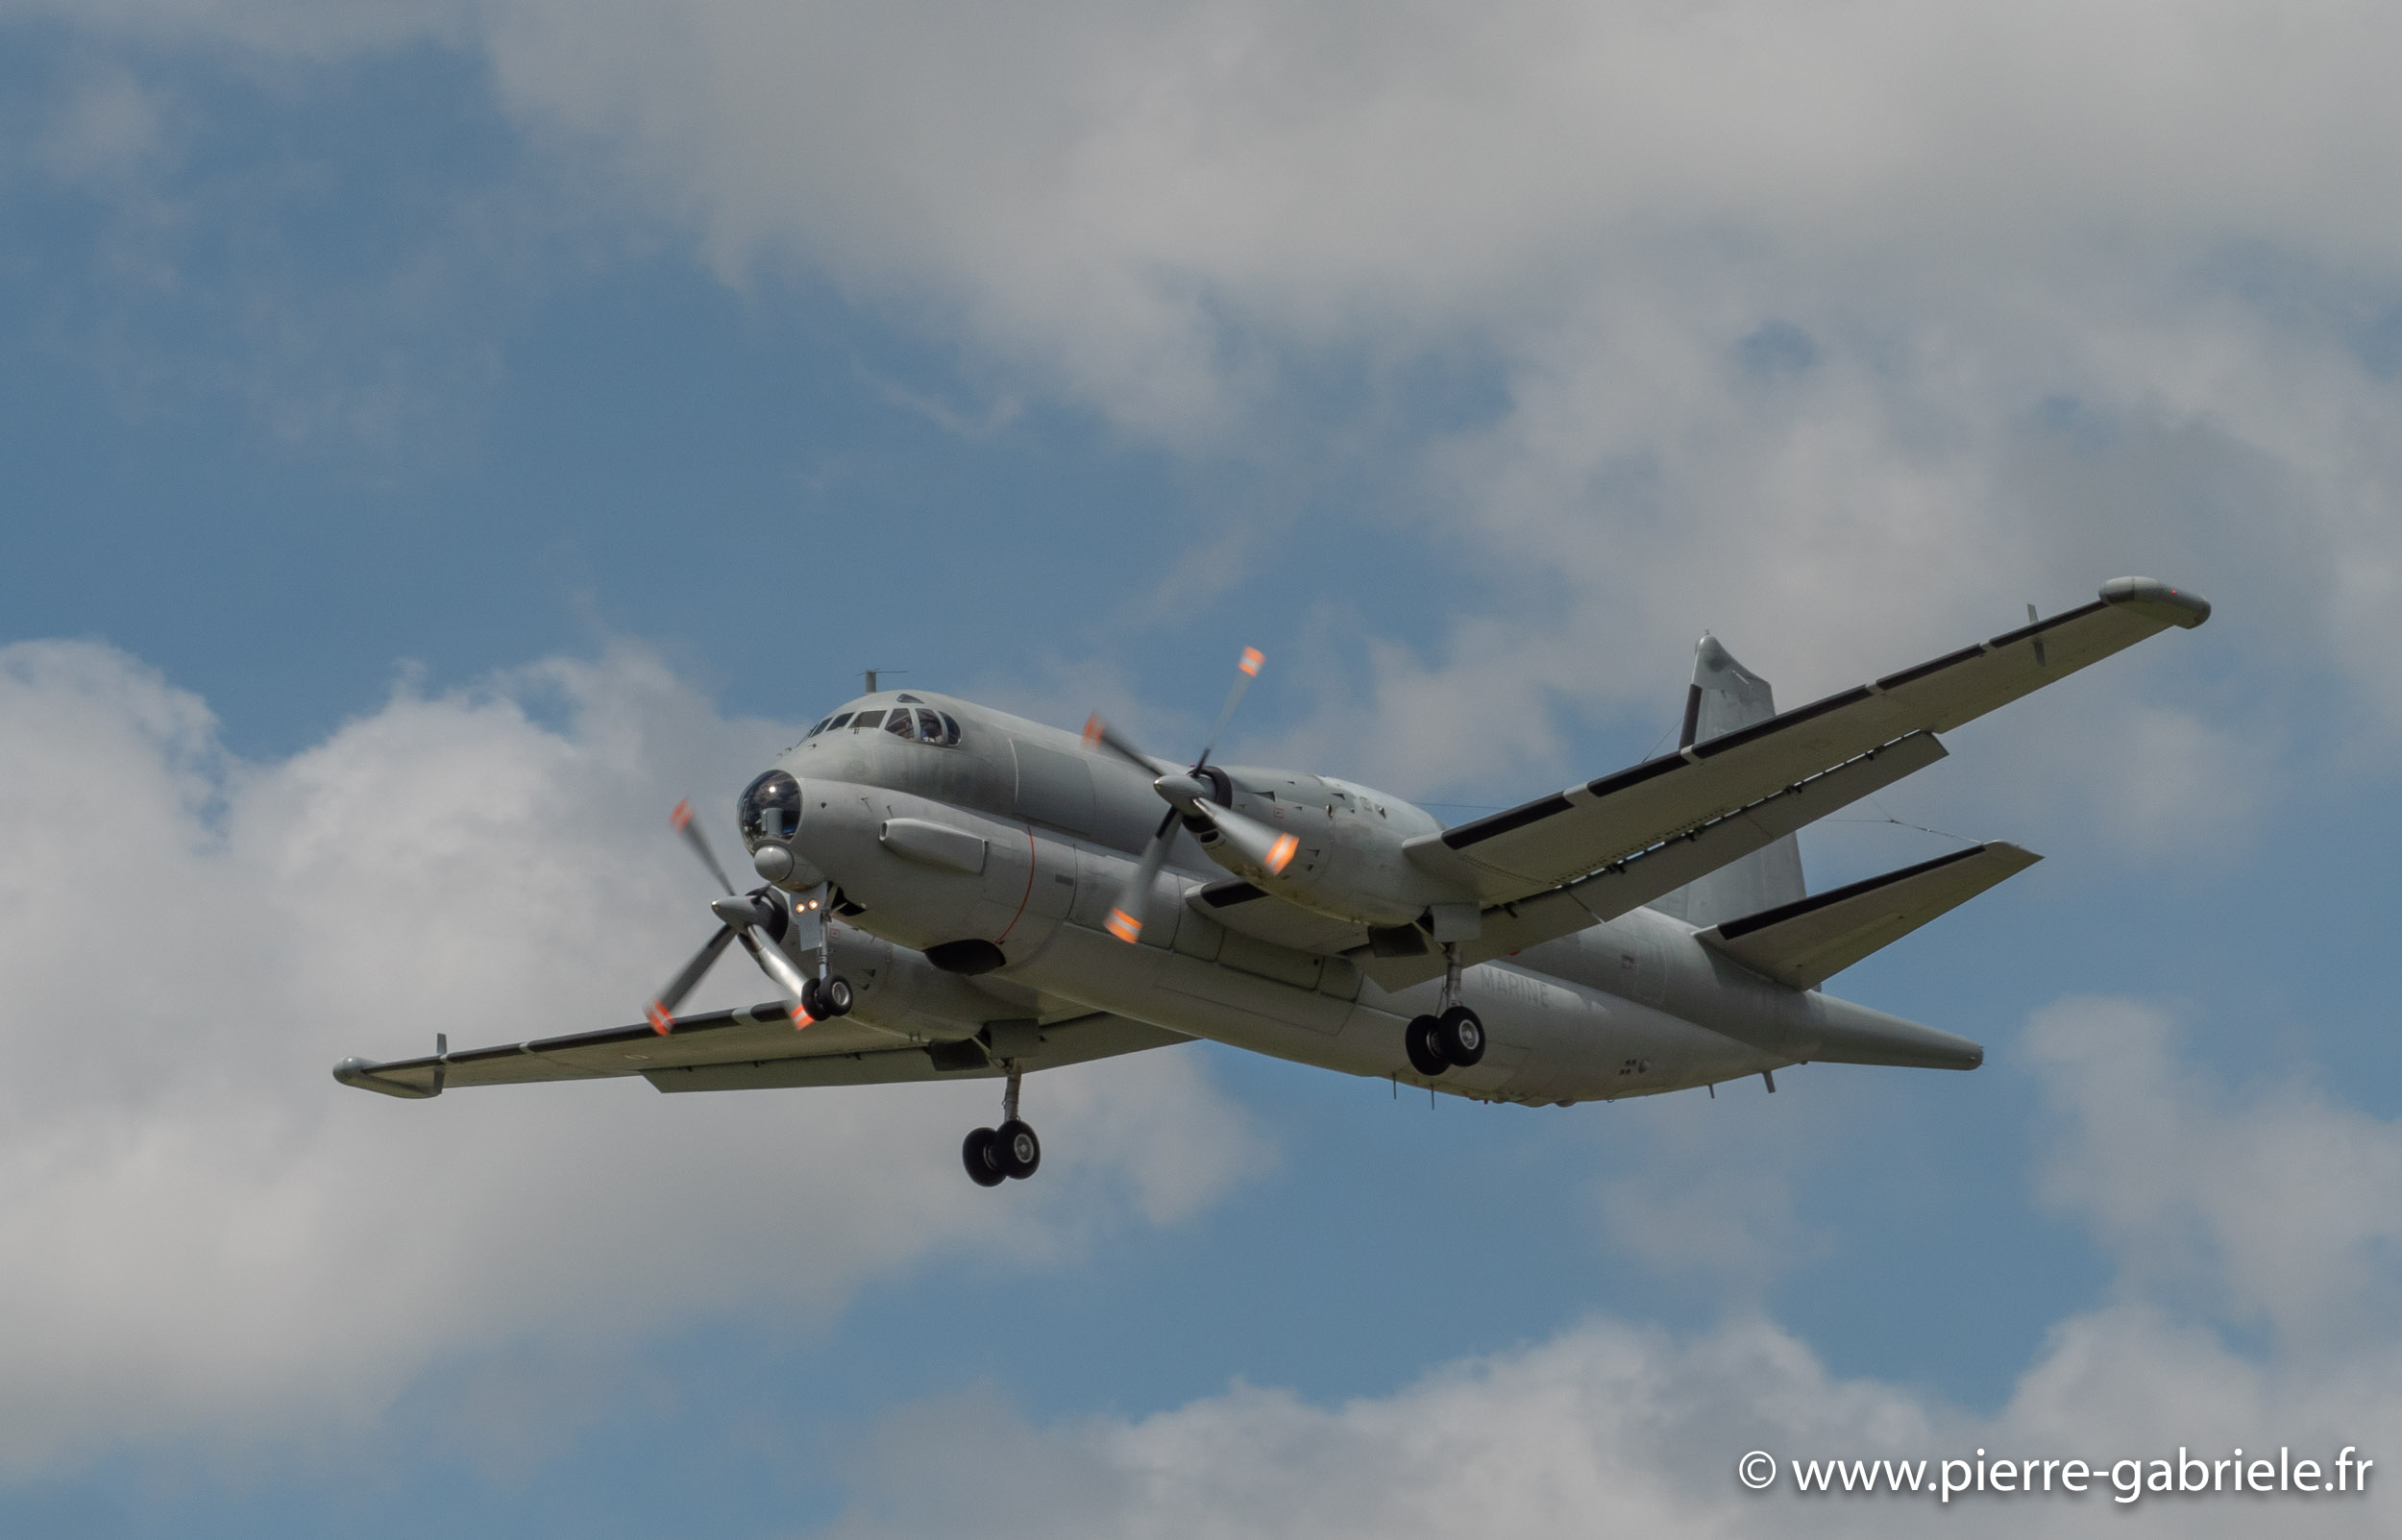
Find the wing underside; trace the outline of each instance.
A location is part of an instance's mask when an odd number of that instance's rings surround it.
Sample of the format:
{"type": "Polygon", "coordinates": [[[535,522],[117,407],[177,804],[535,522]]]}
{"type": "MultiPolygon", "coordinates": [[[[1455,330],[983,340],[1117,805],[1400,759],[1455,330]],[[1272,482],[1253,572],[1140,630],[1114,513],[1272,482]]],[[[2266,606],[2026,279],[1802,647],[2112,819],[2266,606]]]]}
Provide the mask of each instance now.
{"type": "MultiPolygon", "coordinates": [[[[666,1036],[643,1024],[386,1063],[346,1060],[333,1070],[344,1085],[404,1098],[426,1098],[461,1087],[643,1076],[662,1091],[893,1083],[1004,1074],[990,1032],[951,1041],[913,1041],[844,1017],[795,1028],[784,1004],[769,1004],[674,1018],[666,1036]]],[[[1093,1014],[1053,1022],[1024,1024],[1021,1040],[1002,1044],[1011,1059],[1029,1071],[1189,1040],[1181,1035],[1115,1015],[1093,1014]]]]}

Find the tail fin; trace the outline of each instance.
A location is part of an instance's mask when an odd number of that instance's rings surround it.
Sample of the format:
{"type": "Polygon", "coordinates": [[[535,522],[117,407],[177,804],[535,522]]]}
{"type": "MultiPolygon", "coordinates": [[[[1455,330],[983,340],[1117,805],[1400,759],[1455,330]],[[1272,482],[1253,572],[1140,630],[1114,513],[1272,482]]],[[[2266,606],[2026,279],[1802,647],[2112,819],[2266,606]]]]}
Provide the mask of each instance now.
{"type": "MultiPolygon", "coordinates": [[[[1796,836],[1789,834],[1654,901],[1650,907],[1701,928],[1802,899],[1806,892],[1796,836]]],[[[1734,659],[1715,637],[1705,632],[1697,644],[1694,677],[1687,697],[1679,746],[1686,748],[1775,716],[1772,687],[1734,659]]]]}

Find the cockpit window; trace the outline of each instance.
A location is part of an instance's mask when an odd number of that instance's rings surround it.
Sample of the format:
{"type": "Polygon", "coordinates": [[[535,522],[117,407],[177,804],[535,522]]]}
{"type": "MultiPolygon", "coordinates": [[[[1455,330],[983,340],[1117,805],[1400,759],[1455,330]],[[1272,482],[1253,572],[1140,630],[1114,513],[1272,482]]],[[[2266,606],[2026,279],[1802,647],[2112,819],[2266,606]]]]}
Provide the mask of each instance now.
{"type": "Polygon", "coordinates": [[[881,724],[885,715],[884,710],[879,709],[859,712],[850,724],[856,729],[872,729],[881,724]]]}
{"type": "Polygon", "coordinates": [[[762,842],[789,840],[798,830],[801,815],[800,788],[795,778],[783,770],[770,770],[757,777],[745,789],[738,801],[738,815],[742,833],[747,845],[754,846],[762,842]]]}
{"type": "Polygon", "coordinates": [[[813,738],[826,730],[832,719],[821,719],[804,734],[804,739],[813,738]]]}
{"type": "Polygon", "coordinates": [[[961,742],[962,732],[959,722],[947,713],[942,713],[941,720],[944,728],[944,742],[948,745],[957,745],[961,742]]]}
{"type": "Polygon", "coordinates": [[[916,736],[911,714],[907,709],[895,709],[891,712],[886,722],[885,730],[905,739],[911,739],[916,736]]]}
{"type": "Polygon", "coordinates": [[[828,719],[827,730],[839,729],[851,721],[851,714],[846,712],[828,719]]]}
{"type": "Polygon", "coordinates": [[[916,712],[919,739],[923,742],[939,745],[945,742],[945,736],[938,714],[928,709],[920,708],[916,712]]]}

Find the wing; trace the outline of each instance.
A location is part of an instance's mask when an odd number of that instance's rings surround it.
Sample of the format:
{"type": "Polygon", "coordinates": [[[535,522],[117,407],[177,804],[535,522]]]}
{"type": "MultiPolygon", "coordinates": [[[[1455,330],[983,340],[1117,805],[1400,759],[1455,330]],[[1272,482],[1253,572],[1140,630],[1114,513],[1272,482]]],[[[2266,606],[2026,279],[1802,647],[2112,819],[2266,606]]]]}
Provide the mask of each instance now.
{"type": "Polygon", "coordinates": [[[2117,578],[2092,603],[1654,760],[1528,804],[1411,842],[1408,852],[1422,868],[1472,889],[1487,906],[1525,900],[1651,848],[1915,733],[1947,731],[2172,625],[2191,628],[2209,617],[2208,602],[2149,578],[2117,578]]]}
{"type": "MultiPolygon", "coordinates": [[[[400,1097],[424,1099],[456,1087],[644,1076],[662,1091],[888,1083],[1001,1074],[982,1036],[951,1041],[910,1043],[848,1018],[835,1018],[797,1030],[781,1002],[675,1018],[664,1037],[644,1024],[387,1063],[345,1059],[332,1073],[344,1085],[400,1097]]],[[[1023,1068],[1033,1070],[1189,1040],[1181,1035],[1114,1015],[1095,1014],[1041,1025],[1035,1042],[1012,1052],[1023,1068]]]]}

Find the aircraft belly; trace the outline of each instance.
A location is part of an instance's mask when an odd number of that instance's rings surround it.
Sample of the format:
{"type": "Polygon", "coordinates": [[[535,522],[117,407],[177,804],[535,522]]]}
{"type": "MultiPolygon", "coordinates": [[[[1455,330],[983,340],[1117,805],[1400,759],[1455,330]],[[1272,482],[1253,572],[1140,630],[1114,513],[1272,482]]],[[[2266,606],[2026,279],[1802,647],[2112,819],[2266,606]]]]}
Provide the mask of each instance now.
{"type": "Polygon", "coordinates": [[[1603,1099],[1689,1087],[1738,1077],[1789,1063],[1644,1004],[1513,968],[1485,965],[1466,971],[1462,993],[1486,1024],[1489,1045],[1483,1063],[1428,1081],[1409,1067],[1401,1038],[1408,1018],[1437,1006],[1440,986],[1430,982],[1391,995],[1363,983],[1357,1002],[1293,982],[1146,945],[1129,945],[1087,925],[1065,923],[1041,957],[1008,971],[1013,979],[1089,1007],[1287,1060],[1365,1076],[1392,1077],[1480,1099],[1541,1102],[1603,1099]]]}

